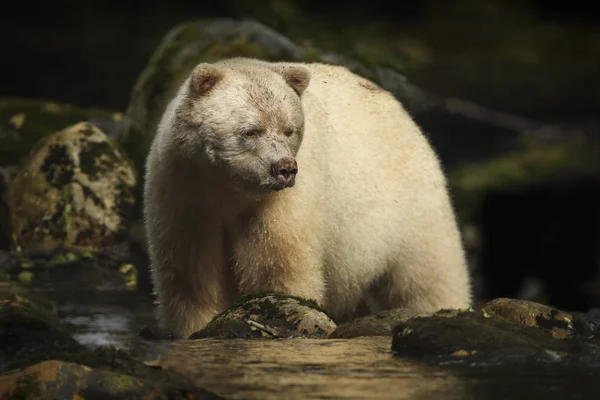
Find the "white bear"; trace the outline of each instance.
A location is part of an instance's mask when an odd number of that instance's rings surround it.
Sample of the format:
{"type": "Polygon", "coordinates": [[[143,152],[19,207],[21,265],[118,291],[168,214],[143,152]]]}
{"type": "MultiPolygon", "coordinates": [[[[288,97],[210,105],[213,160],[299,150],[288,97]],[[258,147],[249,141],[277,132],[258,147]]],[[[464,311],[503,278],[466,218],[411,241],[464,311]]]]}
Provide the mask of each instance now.
{"type": "Polygon", "coordinates": [[[276,292],[314,300],[338,321],[356,316],[359,305],[370,304],[373,310],[401,307],[429,313],[444,308],[464,308],[471,305],[470,281],[461,240],[441,166],[428,141],[398,101],[389,93],[343,67],[323,64],[275,63],[239,58],[198,65],[185,81],[163,115],[147,159],[145,186],[145,216],[159,325],[185,336],[204,327],[208,321],[246,293],[276,292]]]}

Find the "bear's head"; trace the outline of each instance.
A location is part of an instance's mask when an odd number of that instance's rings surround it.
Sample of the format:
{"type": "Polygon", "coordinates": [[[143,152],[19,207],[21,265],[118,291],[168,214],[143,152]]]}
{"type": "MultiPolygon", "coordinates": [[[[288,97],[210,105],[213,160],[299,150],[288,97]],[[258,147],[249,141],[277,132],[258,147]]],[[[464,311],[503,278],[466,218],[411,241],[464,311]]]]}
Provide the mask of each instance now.
{"type": "Polygon", "coordinates": [[[247,61],[197,65],[184,85],[184,100],[176,113],[178,129],[175,130],[179,145],[189,156],[200,162],[203,168],[218,169],[229,179],[234,189],[253,195],[260,195],[294,186],[298,167],[295,157],[300,147],[304,133],[304,115],[300,98],[310,82],[310,70],[302,65],[275,64],[247,61]]]}

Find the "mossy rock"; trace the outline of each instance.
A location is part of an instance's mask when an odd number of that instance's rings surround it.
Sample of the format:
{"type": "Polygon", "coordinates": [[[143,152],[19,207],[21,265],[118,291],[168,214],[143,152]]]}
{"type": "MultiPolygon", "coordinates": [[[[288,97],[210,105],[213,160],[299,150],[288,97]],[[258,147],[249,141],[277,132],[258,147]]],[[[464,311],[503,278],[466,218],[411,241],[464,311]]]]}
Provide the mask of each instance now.
{"type": "Polygon", "coordinates": [[[246,296],[227,310],[217,316],[203,329],[190,335],[190,339],[195,339],[211,337],[224,338],[289,338],[293,337],[312,338],[325,338],[336,328],[336,324],[313,302],[299,298],[275,294],[260,294],[246,296]]]}
{"type": "Polygon", "coordinates": [[[600,185],[600,145],[590,140],[581,140],[569,139],[550,143],[543,145],[527,147],[482,163],[466,164],[452,171],[449,177],[450,184],[457,210],[463,221],[471,221],[476,219],[479,212],[485,196],[491,193],[519,191],[535,185],[551,185],[575,179],[590,179],[600,185]]]}
{"type": "Polygon", "coordinates": [[[468,310],[451,313],[443,312],[427,317],[419,317],[407,320],[395,327],[392,348],[399,356],[424,357],[476,357],[488,360],[492,357],[503,359],[522,359],[532,357],[536,359],[556,360],[566,357],[589,357],[600,360],[600,338],[576,336],[558,338],[545,329],[538,327],[524,326],[501,316],[479,311],[468,310]]]}
{"type": "Polygon", "coordinates": [[[38,142],[32,150],[27,164],[19,173],[10,185],[8,193],[8,205],[11,227],[17,245],[23,248],[44,248],[62,245],[92,250],[121,241],[128,227],[130,213],[135,200],[136,172],[128,160],[103,132],[90,123],[81,122],[44,138],[38,142]]]}
{"type": "Polygon", "coordinates": [[[400,323],[417,316],[424,316],[424,314],[405,309],[398,308],[389,310],[382,311],[376,314],[358,318],[353,321],[339,325],[329,336],[329,338],[352,338],[364,336],[391,336],[393,333],[393,328],[400,323]]]}
{"type": "Polygon", "coordinates": [[[581,315],[569,313],[536,302],[516,299],[504,298],[498,298],[487,303],[482,309],[483,315],[495,315],[500,316],[511,322],[524,326],[546,330],[553,337],[559,339],[564,339],[576,336],[584,338],[594,337],[596,334],[589,321],[581,315]]]}
{"type": "Polygon", "coordinates": [[[209,392],[191,387],[178,388],[167,380],[162,381],[145,380],[132,376],[99,369],[93,369],[84,365],[55,360],[49,360],[30,366],[22,370],[9,373],[0,377],[0,397],[14,399],[46,399],[67,398],[71,399],[104,398],[192,399],[218,399],[219,397],[209,392]]]}
{"type": "Polygon", "coordinates": [[[101,126],[110,134],[117,134],[123,127],[123,114],[119,112],[94,108],[81,108],[66,104],[43,100],[15,98],[0,98],[0,165],[17,165],[27,156],[34,145],[42,138],[73,124],[82,121],[88,121],[101,126]]]}

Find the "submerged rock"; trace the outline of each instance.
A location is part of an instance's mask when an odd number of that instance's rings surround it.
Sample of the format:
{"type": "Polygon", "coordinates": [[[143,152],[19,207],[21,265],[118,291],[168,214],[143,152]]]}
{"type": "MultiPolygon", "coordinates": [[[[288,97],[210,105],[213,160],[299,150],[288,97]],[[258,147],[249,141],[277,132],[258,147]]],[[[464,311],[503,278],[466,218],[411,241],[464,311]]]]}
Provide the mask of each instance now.
{"type": "Polygon", "coordinates": [[[352,338],[364,336],[391,336],[393,333],[393,328],[400,323],[417,316],[423,316],[424,314],[405,309],[393,309],[383,311],[376,314],[358,318],[353,321],[339,325],[329,336],[329,338],[352,338]]]}
{"type": "Polygon", "coordinates": [[[566,313],[536,303],[507,299],[500,299],[491,302],[479,311],[468,310],[442,311],[428,317],[419,317],[408,320],[398,325],[394,330],[392,349],[400,355],[415,356],[477,356],[486,359],[495,357],[510,358],[536,357],[554,360],[558,357],[579,356],[592,357],[600,359],[600,339],[591,334],[591,327],[580,327],[582,334],[578,334],[575,327],[583,322],[566,313]],[[572,330],[567,330],[570,324],[572,330]]]}
{"type": "Polygon", "coordinates": [[[273,294],[256,295],[246,296],[227,310],[217,316],[203,329],[190,335],[190,339],[195,339],[211,337],[226,338],[288,338],[295,337],[318,338],[325,338],[336,328],[336,324],[322,311],[318,307],[316,303],[298,298],[273,294]]]}
{"type": "Polygon", "coordinates": [[[144,380],[130,375],[122,374],[101,369],[94,369],[84,365],[55,360],[42,362],[0,377],[0,398],[52,399],[61,398],[75,399],[98,398],[141,398],[164,399],[219,399],[220,397],[201,389],[190,387],[177,388],[167,380],[144,380]]]}
{"type": "Polygon", "coordinates": [[[130,210],[134,202],[133,190],[136,184],[135,171],[124,156],[98,128],[89,123],[79,123],[40,140],[31,152],[27,165],[19,173],[11,184],[8,193],[8,204],[12,231],[18,245],[24,248],[44,248],[61,245],[93,250],[106,245],[117,243],[126,231],[130,210]]]}

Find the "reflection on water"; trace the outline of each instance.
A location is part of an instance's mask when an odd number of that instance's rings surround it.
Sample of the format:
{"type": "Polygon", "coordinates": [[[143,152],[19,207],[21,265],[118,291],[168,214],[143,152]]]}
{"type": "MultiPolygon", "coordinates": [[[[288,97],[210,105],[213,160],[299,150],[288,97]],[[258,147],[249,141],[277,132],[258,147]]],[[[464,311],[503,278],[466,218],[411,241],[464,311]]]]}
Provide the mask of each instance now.
{"type": "Polygon", "coordinates": [[[48,292],[45,296],[55,302],[58,316],[71,332],[76,340],[82,344],[90,347],[107,346],[112,346],[119,349],[129,349],[131,338],[145,326],[150,325],[153,321],[152,306],[149,300],[138,292],[112,291],[76,292],[78,291],[60,292],[48,292]]]}
{"type": "Polygon", "coordinates": [[[111,345],[118,348],[131,349],[142,359],[179,372],[191,378],[200,386],[229,399],[420,399],[475,399],[479,400],[492,399],[600,399],[600,365],[597,360],[567,360],[557,357],[555,362],[472,360],[468,358],[440,359],[425,363],[406,358],[391,352],[391,338],[380,337],[345,340],[274,339],[266,340],[223,340],[205,339],[193,341],[159,342],[147,342],[135,337],[139,330],[153,322],[151,305],[147,298],[135,292],[99,292],[91,293],[55,292],[50,296],[55,302],[59,316],[71,329],[77,340],[88,346],[111,345]]]}
{"type": "Polygon", "coordinates": [[[132,313],[120,307],[115,307],[105,306],[78,308],[71,305],[66,305],[58,308],[58,313],[65,316],[63,322],[74,327],[73,337],[83,345],[94,347],[99,346],[113,346],[119,348],[127,347],[127,343],[130,332],[130,323],[134,319],[132,313]]]}
{"type": "Polygon", "coordinates": [[[344,340],[221,340],[207,339],[157,344],[139,343],[135,351],[148,360],[160,360],[159,364],[193,378],[201,386],[229,399],[277,399],[283,396],[287,399],[335,398],[354,399],[556,399],[600,399],[600,365],[583,362],[500,362],[496,360],[471,362],[467,357],[456,360],[441,359],[426,363],[395,355],[390,349],[392,339],[379,337],[344,340]]]}

